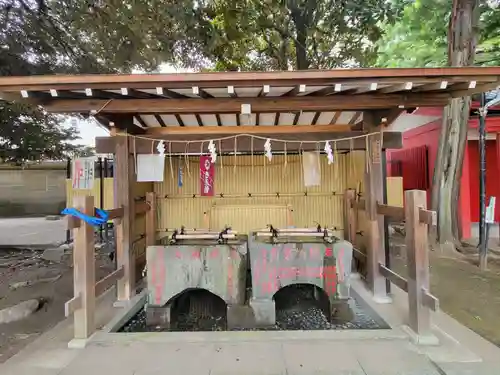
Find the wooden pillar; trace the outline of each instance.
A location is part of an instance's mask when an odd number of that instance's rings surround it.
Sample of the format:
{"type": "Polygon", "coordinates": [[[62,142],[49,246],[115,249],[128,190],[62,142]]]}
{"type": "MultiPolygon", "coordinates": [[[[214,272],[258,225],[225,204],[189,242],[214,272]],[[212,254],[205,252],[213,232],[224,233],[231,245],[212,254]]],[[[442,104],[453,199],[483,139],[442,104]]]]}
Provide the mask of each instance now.
{"type": "Polygon", "coordinates": [[[383,178],[384,174],[382,169],[381,138],[381,134],[375,134],[370,136],[367,143],[368,147],[366,154],[367,158],[365,168],[365,195],[367,222],[368,240],[367,246],[368,266],[368,279],[369,285],[373,293],[375,301],[382,303],[391,302],[387,297],[385,280],[379,270],[379,263],[385,265],[384,226],[384,220],[383,216],[377,214],[377,204],[383,202],[383,178]]]}
{"type": "Polygon", "coordinates": [[[355,201],[356,195],[355,189],[347,189],[344,194],[344,239],[350,242],[354,245],[356,241],[356,217],[354,209],[351,204],[355,201]]]}
{"type": "Polygon", "coordinates": [[[146,250],[148,246],[154,246],[156,243],[156,217],[157,213],[156,206],[156,196],[154,192],[147,192],[146,195],[146,202],[148,203],[149,209],[146,213],[146,250]]]}
{"type": "Polygon", "coordinates": [[[424,292],[429,290],[429,274],[428,241],[427,224],[420,219],[420,209],[426,209],[426,192],[418,190],[405,191],[405,215],[406,245],[408,268],[408,280],[409,316],[409,326],[418,336],[426,336],[430,335],[430,309],[424,303],[424,292]]]}
{"type": "Polygon", "coordinates": [[[132,193],[132,183],[135,179],[133,158],[130,154],[128,137],[117,135],[114,165],[115,193],[115,201],[118,207],[123,207],[124,213],[122,218],[117,220],[115,225],[116,229],[116,250],[117,268],[124,267],[124,277],[118,282],[117,289],[117,300],[122,301],[129,300],[135,293],[135,255],[133,251],[132,242],[133,235],[132,231],[133,227],[133,221],[135,217],[134,206],[134,201],[132,193]]]}
{"type": "MultiPolygon", "coordinates": [[[[79,227],[74,229],[74,247],[73,258],[74,268],[73,272],[74,276],[74,296],[77,302],[78,308],[74,310],[74,339],[87,339],[94,333],[95,329],[95,263],[94,254],[95,250],[94,235],[94,230],[92,226],[81,220],[79,227]]],[[[90,216],[94,216],[94,196],[74,196],[73,201],[74,207],[81,212],[90,216]]]]}

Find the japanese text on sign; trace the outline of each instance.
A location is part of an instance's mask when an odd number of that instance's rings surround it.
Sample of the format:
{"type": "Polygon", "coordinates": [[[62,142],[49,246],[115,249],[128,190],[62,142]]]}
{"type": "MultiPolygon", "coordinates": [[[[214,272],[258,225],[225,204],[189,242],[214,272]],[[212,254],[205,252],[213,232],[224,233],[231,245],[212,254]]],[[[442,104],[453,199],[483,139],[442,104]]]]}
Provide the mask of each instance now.
{"type": "Polygon", "coordinates": [[[85,158],[78,158],[73,160],[72,167],[72,188],[80,190],[89,189],[93,189],[94,180],[95,176],[94,177],[95,168],[94,170],[95,161],[95,157],[87,157],[85,158]]]}
{"type": "Polygon", "coordinates": [[[214,165],[212,164],[210,156],[202,155],[200,158],[200,178],[201,196],[214,196],[214,165]]]}

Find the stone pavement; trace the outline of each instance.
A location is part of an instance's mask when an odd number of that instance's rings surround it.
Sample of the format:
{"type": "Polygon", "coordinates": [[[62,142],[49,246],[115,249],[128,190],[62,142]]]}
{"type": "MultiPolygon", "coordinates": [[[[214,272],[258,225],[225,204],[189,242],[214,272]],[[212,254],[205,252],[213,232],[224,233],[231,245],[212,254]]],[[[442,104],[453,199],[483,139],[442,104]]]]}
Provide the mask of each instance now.
{"type": "MultiPolygon", "coordinates": [[[[449,338],[441,337],[446,346],[434,347],[419,347],[412,344],[410,338],[396,327],[391,330],[333,331],[245,332],[182,333],[106,333],[110,324],[103,326],[121,314],[127,313],[128,309],[111,307],[116,293],[112,289],[101,297],[97,309],[98,326],[102,328],[84,349],[69,349],[67,345],[72,336],[72,319],[63,321],[0,367],[0,375],[171,375],[349,375],[500,375],[500,350],[443,313],[433,318],[443,335],[450,333],[449,338]]],[[[392,305],[384,305],[387,310],[392,305]]],[[[385,319],[391,318],[387,313],[385,319]]]]}
{"type": "Polygon", "coordinates": [[[63,243],[66,239],[66,220],[62,219],[53,221],[47,220],[43,217],[37,218],[4,218],[0,219],[0,247],[6,248],[13,247],[39,248],[42,249],[53,245],[63,243]]]}
{"type": "Polygon", "coordinates": [[[426,357],[413,351],[408,343],[396,341],[377,342],[369,340],[365,342],[316,341],[281,342],[197,343],[150,343],[138,342],[125,345],[113,345],[109,346],[91,345],[81,351],[62,371],[53,366],[56,361],[70,359],[61,352],[54,352],[44,358],[36,358],[40,365],[38,371],[24,372],[20,367],[0,371],[3,375],[22,375],[26,374],[51,375],[108,375],[112,374],[135,375],[177,374],[182,375],[300,375],[305,374],[354,375],[439,375],[440,373],[426,357]]]}

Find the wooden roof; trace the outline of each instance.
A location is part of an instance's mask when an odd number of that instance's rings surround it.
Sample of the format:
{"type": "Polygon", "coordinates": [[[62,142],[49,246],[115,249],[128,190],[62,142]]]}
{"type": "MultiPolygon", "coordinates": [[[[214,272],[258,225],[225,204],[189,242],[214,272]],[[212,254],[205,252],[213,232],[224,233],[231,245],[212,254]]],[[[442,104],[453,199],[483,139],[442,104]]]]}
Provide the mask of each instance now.
{"type": "Polygon", "coordinates": [[[185,134],[230,134],[253,133],[263,135],[267,133],[279,133],[278,127],[301,126],[296,131],[322,134],[322,139],[329,136],[324,133],[358,131],[363,130],[364,114],[378,111],[378,118],[393,118],[405,108],[445,106],[451,98],[487,91],[500,86],[500,67],[471,67],[465,68],[371,69],[340,69],[324,71],[235,72],[112,75],[95,75],[7,77],[0,77],[0,97],[9,100],[22,100],[41,105],[49,112],[94,115],[101,123],[126,129],[131,134],[150,134],[159,137],[181,137],[185,134]],[[311,129],[324,125],[323,131],[311,129]]]}

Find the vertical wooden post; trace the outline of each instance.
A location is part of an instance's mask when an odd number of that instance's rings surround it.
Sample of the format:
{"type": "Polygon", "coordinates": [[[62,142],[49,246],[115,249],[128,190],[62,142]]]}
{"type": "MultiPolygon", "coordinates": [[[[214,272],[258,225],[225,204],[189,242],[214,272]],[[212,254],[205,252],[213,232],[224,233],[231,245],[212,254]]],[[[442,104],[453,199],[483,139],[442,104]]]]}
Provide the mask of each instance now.
{"type": "Polygon", "coordinates": [[[356,193],[354,189],[347,189],[344,194],[344,239],[350,242],[354,245],[356,241],[356,218],[354,209],[352,205],[356,197],[356,193]]]}
{"type": "Polygon", "coordinates": [[[116,221],[116,250],[117,268],[124,267],[124,277],[118,281],[117,288],[117,299],[120,301],[128,301],[135,293],[135,256],[132,246],[132,224],[135,216],[134,207],[134,202],[131,189],[131,185],[134,178],[134,167],[130,154],[128,137],[117,135],[114,165],[115,193],[115,200],[118,207],[123,207],[124,211],[124,216],[116,221]]]}
{"type": "Polygon", "coordinates": [[[154,246],[156,243],[156,217],[157,213],[156,208],[156,196],[154,192],[147,192],[146,195],[146,201],[149,205],[149,209],[146,213],[146,219],[145,217],[146,223],[146,251],[148,246],[154,246]]]}
{"type": "Polygon", "coordinates": [[[377,203],[383,202],[383,175],[381,153],[381,138],[380,134],[374,134],[368,140],[368,149],[365,154],[367,158],[365,168],[365,195],[367,222],[368,238],[367,250],[368,262],[368,280],[376,302],[383,303],[390,302],[387,296],[385,283],[385,279],[380,273],[379,268],[379,264],[385,264],[384,243],[384,235],[383,216],[377,214],[377,203]]]}
{"type": "Polygon", "coordinates": [[[425,336],[430,334],[430,309],[424,305],[423,300],[424,296],[423,288],[429,291],[429,272],[428,243],[427,224],[420,222],[420,218],[419,211],[426,208],[426,192],[418,190],[405,191],[405,215],[406,245],[408,268],[408,287],[409,309],[409,326],[419,336],[425,336]]]}
{"type": "MultiPolygon", "coordinates": [[[[81,220],[79,227],[74,229],[74,247],[73,258],[74,268],[73,272],[74,276],[74,296],[80,300],[79,308],[74,311],[74,339],[87,339],[92,335],[95,329],[95,263],[94,254],[95,250],[94,235],[94,230],[92,226],[81,220]]],[[[75,208],[86,215],[94,216],[94,196],[76,196],[73,198],[75,208]]]]}

